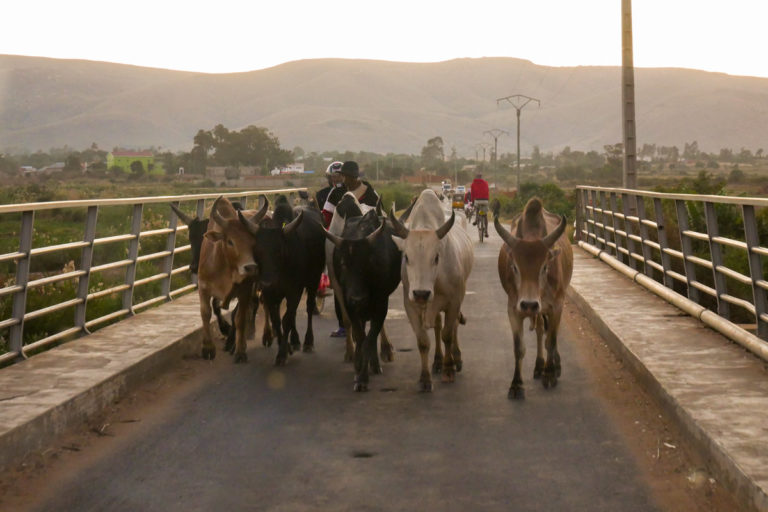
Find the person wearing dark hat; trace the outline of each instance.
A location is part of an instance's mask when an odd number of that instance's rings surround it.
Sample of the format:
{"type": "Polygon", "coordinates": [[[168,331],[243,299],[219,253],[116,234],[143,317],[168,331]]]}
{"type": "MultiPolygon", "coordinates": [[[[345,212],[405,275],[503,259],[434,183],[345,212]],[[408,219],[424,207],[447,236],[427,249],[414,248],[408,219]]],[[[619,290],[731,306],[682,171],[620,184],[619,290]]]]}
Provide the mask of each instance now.
{"type": "Polygon", "coordinates": [[[360,203],[375,207],[377,204],[379,197],[370,183],[360,179],[360,173],[358,164],[354,161],[347,161],[343,163],[339,172],[343,178],[343,185],[332,190],[328,197],[327,202],[334,206],[338,203],[341,198],[347,191],[351,191],[360,203]]]}

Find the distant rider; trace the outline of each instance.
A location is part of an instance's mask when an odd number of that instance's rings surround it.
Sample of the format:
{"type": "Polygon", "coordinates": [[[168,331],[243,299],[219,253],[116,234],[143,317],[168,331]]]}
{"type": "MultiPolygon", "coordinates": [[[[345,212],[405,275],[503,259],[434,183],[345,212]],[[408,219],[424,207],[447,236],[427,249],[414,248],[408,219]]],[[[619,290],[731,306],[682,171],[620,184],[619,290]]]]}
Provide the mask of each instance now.
{"type": "MultiPolygon", "coordinates": [[[[487,181],[483,179],[481,173],[477,173],[477,174],[471,185],[470,192],[473,206],[476,213],[481,210],[487,213],[489,200],[489,186],[487,181]]],[[[473,223],[475,226],[477,222],[477,215],[473,223]]]]}

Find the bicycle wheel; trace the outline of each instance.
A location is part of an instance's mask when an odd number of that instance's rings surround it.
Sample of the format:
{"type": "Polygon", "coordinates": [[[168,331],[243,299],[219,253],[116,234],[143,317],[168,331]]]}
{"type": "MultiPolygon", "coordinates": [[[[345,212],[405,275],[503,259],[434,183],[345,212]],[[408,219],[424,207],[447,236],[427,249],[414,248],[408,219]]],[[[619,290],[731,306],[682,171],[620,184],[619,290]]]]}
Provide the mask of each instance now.
{"type": "Polygon", "coordinates": [[[478,215],[477,222],[477,223],[479,238],[480,243],[483,243],[483,240],[486,228],[486,216],[484,215],[478,215]]]}

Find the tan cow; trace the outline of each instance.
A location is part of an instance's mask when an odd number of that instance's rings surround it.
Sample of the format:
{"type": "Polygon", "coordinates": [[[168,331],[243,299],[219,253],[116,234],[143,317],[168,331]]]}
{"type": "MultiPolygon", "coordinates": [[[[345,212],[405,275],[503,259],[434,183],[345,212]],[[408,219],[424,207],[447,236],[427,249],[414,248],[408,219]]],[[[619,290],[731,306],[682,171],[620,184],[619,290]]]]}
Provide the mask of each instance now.
{"type": "MultiPolygon", "coordinates": [[[[200,252],[200,259],[198,269],[198,290],[203,328],[203,339],[202,358],[211,359],[215,357],[216,349],[212,342],[210,321],[212,309],[210,299],[216,299],[226,306],[232,298],[237,298],[239,306],[234,320],[236,332],[234,362],[247,362],[246,352],[247,322],[250,317],[251,301],[258,267],[254,260],[253,253],[255,242],[253,237],[238,217],[237,212],[227,198],[219,197],[213,204],[208,230],[204,236],[200,252]]],[[[266,202],[256,217],[256,223],[265,215],[267,207],[266,202]]]]}
{"type": "MultiPolygon", "coordinates": [[[[403,286],[405,310],[415,334],[421,358],[421,373],[420,382],[422,391],[432,391],[432,383],[428,363],[430,340],[427,330],[434,327],[436,333],[440,332],[445,348],[442,367],[444,381],[453,383],[456,371],[461,369],[461,358],[457,333],[461,307],[466,291],[466,282],[473,266],[473,252],[472,243],[466,231],[466,219],[462,212],[457,216],[454,211],[446,222],[443,206],[436,193],[430,189],[424,189],[414,204],[406,228],[390,211],[389,219],[393,226],[396,235],[393,239],[403,253],[401,272],[403,286]],[[437,327],[444,312],[445,317],[441,329],[437,327]]],[[[436,357],[439,350],[440,339],[436,339],[436,357]]]]}
{"type": "Polygon", "coordinates": [[[560,357],[557,348],[557,333],[561,318],[565,291],[570,282],[573,266],[573,255],[571,246],[564,234],[567,219],[545,211],[539,198],[532,198],[526,205],[523,213],[512,221],[512,233],[504,229],[498,219],[498,210],[494,212],[494,227],[505,243],[500,250],[498,261],[498,271],[502,286],[508,296],[508,316],[514,340],[515,360],[515,373],[507,396],[512,399],[524,399],[524,390],[521,375],[521,366],[525,351],[523,340],[523,321],[528,318],[537,335],[537,355],[533,378],[541,378],[545,388],[554,387],[561,372],[560,357]],[[546,337],[547,359],[543,360],[543,337],[546,337]]]}

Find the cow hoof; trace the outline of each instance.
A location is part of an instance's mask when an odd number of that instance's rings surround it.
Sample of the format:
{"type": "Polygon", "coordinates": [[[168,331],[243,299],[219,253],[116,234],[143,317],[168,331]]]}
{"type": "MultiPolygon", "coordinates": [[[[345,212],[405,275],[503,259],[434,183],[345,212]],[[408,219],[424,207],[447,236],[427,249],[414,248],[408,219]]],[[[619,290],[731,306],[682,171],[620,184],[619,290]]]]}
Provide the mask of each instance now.
{"type": "Polygon", "coordinates": [[[540,379],[542,376],[544,369],[545,363],[543,359],[538,359],[537,357],[535,364],[533,375],[534,380],[535,379],[540,379]]]}
{"type": "Polygon", "coordinates": [[[353,353],[345,352],[344,358],[344,362],[346,363],[350,363],[353,362],[354,358],[354,357],[353,353]]]}
{"type": "Polygon", "coordinates": [[[264,347],[271,347],[272,343],[272,338],[270,337],[266,337],[266,336],[262,338],[262,343],[264,347]]]}
{"type": "Polygon", "coordinates": [[[454,383],[455,381],[455,375],[456,373],[454,369],[446,369],[443,375],[442,382],[447,383],[454,383]]]}
{"type": "Polygon", "coordinates": [[[520,387],[510,387],[508,394],[508,398],[514,400],[525,400],[525,393],[524,388],[520,387]]]}
{"type": "Polygon", "coordinates": [[[215,359],[216,351],[215,347],[208,348],[204,347],[201,354],[202,358],[206,360],[211,360],[215,359]]]}
{"type": "Polygon", "coordinates": [[[301,343],[299,342],[291,342],[290,346],[291,346],[292,351],[299,351],[301,348],[301,343]]]}
{"type": "Polygon", "coordinates": [[[557,364],[555,367],[555,374],[558,379],[561,375],[561,368],[560,364],[557,364]]]}
{"type": "Polygon", "coordinates": [[[372,362],[369,364],[369,368],[372,373],[377,375],[381,375],[383,374],[383,370],[381,366],[378,362],[372,362]]]}
{"type": "Polygon", "coordinates": [[[368,390],[368,384],[364,382],[355,381],[354,386],[354,391],[357,392],[367,392],[368,390]]]}
{"type": "Polygon", "coordinates": [[[286,364],[286,358],[287,357],[278,355],[276,358],[275,362],[275,366],[285,366],[286,364]]]}
{"type": "Polygon", "coordinates": [[[420,381],[420,391],[424,393],[429,393],[433,391],[433,385],[431,381],[427,382],[423,381],[420,381]]]}
{"type": "Polygon", "coordinates": [[[462,361],[460,360],[456,361],[455,360],[455,364],[456,372],[461,372],[462,370],[462,361]]]}
{"type": "Polygon", "coordinates": [[[545,372],[542,378],[542,382],[545,389],[553,388],[557,386],[557,378],[554,372],[545,372]]]}
{"type": "Polygon", "coordinates": [[[380,354],[380,357],[382,361],[387,362],[393,362],[394,358],[394,354],[391,350],[387,350],[387,351],[382,350],[380,354]]]}
{"type": "Polygon", "coordinates": [[[314,352],[314,345],[305,343],[303,346],[303,349],[302,349],[304,353],[310,353],[314,352]]]}
{"type": "Polygon", "coordinates": [[[235,354],[234,355],[234,362],[237,363],[245,363],[249,360],[246,353],[237,353],[235,354]]]}

